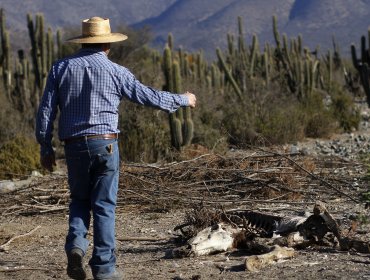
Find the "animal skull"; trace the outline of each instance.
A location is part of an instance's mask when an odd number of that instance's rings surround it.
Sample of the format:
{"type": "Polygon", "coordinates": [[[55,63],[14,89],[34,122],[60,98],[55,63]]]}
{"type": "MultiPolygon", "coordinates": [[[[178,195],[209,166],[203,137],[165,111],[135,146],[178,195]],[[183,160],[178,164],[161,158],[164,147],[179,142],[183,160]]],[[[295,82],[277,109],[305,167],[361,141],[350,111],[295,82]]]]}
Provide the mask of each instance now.
{"type": "Polygon", "coordinates": [[[233,248],[234,242],[234,238],[236,234],[243,230],[240,228],[235,228],[228,224],[220,223],[213,226],[204,229],[197,234],[194,238],[190,239],[188,243],[191,247],[191,251],[190,255],[196,256],[200,256],[223,252],[227,251],[233,248]]]}

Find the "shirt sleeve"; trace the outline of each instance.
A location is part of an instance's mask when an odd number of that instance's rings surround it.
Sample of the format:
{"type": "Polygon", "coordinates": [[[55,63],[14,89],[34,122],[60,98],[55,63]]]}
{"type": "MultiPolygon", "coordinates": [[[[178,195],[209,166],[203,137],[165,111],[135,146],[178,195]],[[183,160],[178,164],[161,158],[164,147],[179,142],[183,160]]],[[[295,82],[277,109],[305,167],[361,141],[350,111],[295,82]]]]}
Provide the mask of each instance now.
{"type": "Polygon", "coordinates": [[[176,111],[180,107],[190,105],[187,97],[181,94],[176,94],[164,91],[157,90],[151,87],[146,86],[140,83],[131,72],[124,68],[123,67],[121,75],[121,92],[122,96],[127,98],[132,101],[140,104],[157,108],[171,113],[176,111]]]}
{"type": "Polygon", "coordinates": [[[41,156],[53,154],[53,150],[51,142],[53,135],[53,124],[56,117],[58,100],[57,95],[57,86],[55,74],[52,67],[49,73],[47,81],[43,95],[38,110],[36,121],[36,138],[41,147],[41,156]]]}

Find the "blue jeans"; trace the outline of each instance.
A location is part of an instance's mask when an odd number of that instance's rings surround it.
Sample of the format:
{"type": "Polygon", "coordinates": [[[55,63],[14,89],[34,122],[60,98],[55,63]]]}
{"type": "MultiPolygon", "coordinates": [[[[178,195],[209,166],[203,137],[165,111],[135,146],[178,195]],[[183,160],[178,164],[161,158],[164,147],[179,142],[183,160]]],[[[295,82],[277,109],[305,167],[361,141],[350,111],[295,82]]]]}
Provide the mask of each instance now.
{"type": "Polygon", "coordinates": [[[89,243],[86,237],[90,225],[91,211],[93,216],[93,236],[94,246],[92,256],[89,262],[92,272],[95,277],[104,277],[114,272],[116,260],[115,255],[115,212],[118,188],[119,170],[119,155],[117,139],[102,140],[98,139],[89,139],[67,144],[65,146],[65,153],[68,171],[68,181],[70,189],[71,197],[69,208],[69,230],[66,240],[65,249],[67,253],[74,248],[80,248],[85,254],[89,243]]]}

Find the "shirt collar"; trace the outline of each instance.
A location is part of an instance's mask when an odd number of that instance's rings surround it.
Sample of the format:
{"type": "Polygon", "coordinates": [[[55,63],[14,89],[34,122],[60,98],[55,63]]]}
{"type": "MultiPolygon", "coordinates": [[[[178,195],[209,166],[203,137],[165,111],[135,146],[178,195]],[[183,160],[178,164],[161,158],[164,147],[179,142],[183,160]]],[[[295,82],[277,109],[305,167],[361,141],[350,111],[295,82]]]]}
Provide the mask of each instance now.
{"type": "Polygon", "coordinates": [[[107,56],[105,52],[103,50],[95,48],[81,48],[78,53],[81,54],[88,54],[86,53],[93,54],[97,53],[101,54],[105,54],[103,55],[107,56]]]}

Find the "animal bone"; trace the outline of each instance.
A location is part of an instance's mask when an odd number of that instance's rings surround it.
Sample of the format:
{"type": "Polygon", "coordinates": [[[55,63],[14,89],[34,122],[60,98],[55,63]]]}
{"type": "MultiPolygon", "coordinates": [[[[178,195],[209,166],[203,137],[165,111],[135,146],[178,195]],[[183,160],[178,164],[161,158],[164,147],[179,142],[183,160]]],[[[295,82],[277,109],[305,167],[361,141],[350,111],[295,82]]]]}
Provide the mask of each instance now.
{"type": "Polygon", "coordinates": [[[234,237],[243,230],[240,228],[235,228],[230,225],[222,223],[220,223],[210,227],[206,228],[199,232],[194,238],[190,239],[188,243],[191,247],[190,255],[197,256],[207,255],[216,253],[220,252],[224,252],[234,248],[234,237]]]}
{"type": "Polygon", "coordinates": [[[261,255],[254,255],[246,258],[245,262],[245,266],[246,270],[253,272],[259,271],[262,268],[266,266],[274,263],[278,261],[278,260],[291,258],[295,256],[295,251],[291,248],[281,247],[277,245],[275,245],[271,247],[272,251],[261,255]]]}

